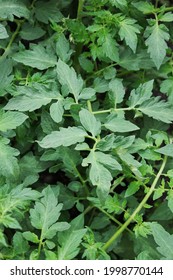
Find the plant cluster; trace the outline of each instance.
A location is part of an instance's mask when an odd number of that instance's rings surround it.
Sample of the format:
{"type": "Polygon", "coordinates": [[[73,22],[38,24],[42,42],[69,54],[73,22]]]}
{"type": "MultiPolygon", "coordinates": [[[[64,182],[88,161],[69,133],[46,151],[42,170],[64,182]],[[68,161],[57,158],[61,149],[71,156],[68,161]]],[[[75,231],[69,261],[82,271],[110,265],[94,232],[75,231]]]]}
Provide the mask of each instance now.
{"type": "Polygon", "coordinates": [[[172,125],[173,119],[173,8],[170,1],[122,0],[48,0],[0,0],[0,186],[0,259],[45,259],[50,260],[97,259],[173,259],[173,143],[172,125]]]}

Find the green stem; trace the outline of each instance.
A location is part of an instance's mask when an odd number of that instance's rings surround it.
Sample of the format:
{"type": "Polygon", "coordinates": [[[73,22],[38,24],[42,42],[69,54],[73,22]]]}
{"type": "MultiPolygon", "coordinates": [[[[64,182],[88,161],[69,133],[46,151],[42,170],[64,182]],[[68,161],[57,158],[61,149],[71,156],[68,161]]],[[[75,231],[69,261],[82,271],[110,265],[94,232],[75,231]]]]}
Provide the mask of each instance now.
{"type": "Polygon", "coordinates": [[[113,236],[107,241],[103,247],[104,250],[107,250],[109,247],[119,236],[128,226],[135,217],[141,210],[144,206],[149,198],[152,194],[159,179],[165,167],[167,160],[167,156],[164,157],[164,158],[161,166],[158,173],[153,182],[150,189],[141,202],[129,218],[122,226],[119,230],[117,230],[113,236]]]}
{"type": "Polygon", "coordinates": [[[79,0],[78,3],[77,17],[78,20],[79,18],[79,21],[82,17],[83,9],[84,5],[84,1],[86,0],[79,0]]]}
{"type": "Polygon", "coordinates": [[[113,111],[117,112],[118,111],[127,111],[134,110],[134,108],[129,107],[127,108],[113,108],[105,110],[95,111],[91,112],[94,114],[102,114],[109,113],[113,111]]]}
{"type": "Polygon", "coordinates": [[[5,49],[4,53],[3,54],[0,58],[0,62],[1,61],[5,58],[6,58],[9,53],[11,46],[13,43],[15,39],[18,34],[21,27],[21,22],[17,22],[17,27],[10,40],[6,48],[5,49]]]}
{"type": "MultiPolygon", "coordinates": [[[[103,213],[107,216],[109,217],[109,219],[113,221],[120,226],[124,225],[120,222],[118,220],[108,213],[103,209],[99,207],[96,206],[96,208],[97,208],[103,213]]],[[[133,233],[130,229],[126,228],[126,229],[130,234],[134,234],[133,233]]]]}

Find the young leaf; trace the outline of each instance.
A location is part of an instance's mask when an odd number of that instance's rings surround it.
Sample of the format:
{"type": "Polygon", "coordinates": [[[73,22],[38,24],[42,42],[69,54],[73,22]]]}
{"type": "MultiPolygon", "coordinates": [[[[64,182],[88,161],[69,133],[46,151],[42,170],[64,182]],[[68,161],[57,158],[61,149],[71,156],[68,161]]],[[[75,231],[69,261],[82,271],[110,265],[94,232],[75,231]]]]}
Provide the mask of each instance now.
{"type": "Polygon", "coordinates": [[[166,50],[168,47],[166,41],[168,41],[170,36],[169,35],[167,27],[163,24],[160,24],[159,26],[158,22],[154,22],[156,23],[152,26],[148,26],[145,33],[148,38],[147,38],[145,42],[147,47],[148,47],[148,52],[150,53],[150,57],[151,57],[157,69],[159,69],[166,55],[166,50]]]}
{"type": "Polygon", "coordinates": [[[91,133],[93,137],[94,137],[100,134],[101,130],[101,125],[100,121],[97,121],[94,115],[87,110],[86,109],[82,109],[79,113],[80,121],[83,126],[87,131],[91,133]]]}
{"type": "Polygon", "coordinates": [[[73,219],[71,223],[70,222],[71,227],[66,232],[58,234],[58,241],[60,246],[58,248],[58,259],[61,260],[71,260],[75,258],[78,254],[80,250],[79,244],[80,246],[81,242],[81,241],[87,230],[83,228],[84,218],[82,214],[73,219]]]}
{"type": "Polygon", "coordinates": [[[41,140],[43,141],[38,141],[39,145],[43,148],[56,148],[60,146],[69,146],[75,144],[79,142],[83,142],[84,141],[84,137],[88,134],[82,129],[77,127],[70,127],[66,128],[60,128],[60,131],[54,131],[50,134],[46,136],[41,140]]]}
{"type": "Polygon", "coordinates": [[[162,226],[156,223],[151,223],[150,225],[154,239],[158,246],[157,249],[164,257],[164,259],[169,260],[173,260],[173,249],[172,251],[173,243],[173,235],[171,235],[166,231],[165,230],[162,226]]]}
{"type": "Polygon", "coordinates": [[[57,72],[59,80],[59,81],[62,85],[66,85],[68,88],[69,92],[73,94],[76,101],[77,102],[78,102],[78,98],[83,86],[83,81],[81,77],[77,77],[77,75],[74,69],[69,67],[69,66],[60,59],[59,60],[57,64],[57,72]]]}
{"type": "Polygon", "coordinates": [[[57,231],[62,231],[68,229],[70,225],[67,223],[57,222],[59,218],[61,209],[62,209],[63,205],[64,204],[58,204],[58,201],[51,187],[48,187],[43,190],[42,195],[43,193],[43,197],[40,201],[36,202],[34,208],[30,210],[31,223],[34,228],[41,230],[41,240],[46,239],[51,239],[56,235],[57,231]]]}
{"type": "Polygon", "coordinates": [[[106,34],[105,37],[104,41],[102,45],[102,50],[106,57],[110,58],[113,61],[117,62],[119,60],[119,56],[118,49],[116,41],[112,38],[111,34],[106,34]]]}
{"type": "Polygon", "coordinates": [[[55,66],[57,62],[55,57],[54,54],[51,53],[46,51],[46,50],[43,46],[39,45],[33,45],[32,48],[32,50],[27,50],[21,51],[13,55],[13,60],[14,60],[27,66],[28,66],[39,69],[40,70],[44,70],[55,66]]]}
{"type": "Polygon", "coordinates": [[[19,18],[23,17],[28,19],[30,15],[30,11],[27,8],[23,2],[24,1],[18,0],[0,0],[0,17],[4,19],[10,19],[8,20],[13,21],[15,16],[19,18]]]}
{"type": "Polygon", "coordinates": [[[130,18],[126,18],[120,22],[120,28],[119,33],[121,40],[123,40],[125,39],[127,45],[131,48],[134,53],[136,52],[137,42],[137,35],[135,35],[140,33],[139,25],[137,23],[136,25],[136,20],[130,18]]]}
{"type": "Polygon", "coordinates": [[[10,129],[14,129],[19,126],[29,117],[25,115],[25,114],[17,112],[3,112],[1,109],[0,112],[0,131],[2,131],[4,132],[10,129]]]}

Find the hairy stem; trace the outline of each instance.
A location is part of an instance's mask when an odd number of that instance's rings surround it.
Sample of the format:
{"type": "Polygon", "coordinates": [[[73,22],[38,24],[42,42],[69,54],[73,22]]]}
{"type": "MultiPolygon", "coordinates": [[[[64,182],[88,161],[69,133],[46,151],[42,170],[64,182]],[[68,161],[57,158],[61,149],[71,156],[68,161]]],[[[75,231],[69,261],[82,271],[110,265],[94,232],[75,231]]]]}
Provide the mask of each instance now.
{"type": "Polygon", "coordinates": [[[117,230],[113,236],[107,241],[103,247],[104,250],[107,250],[109,247],[119,236],[127,227],[134,219],[137,213],[138,214],[144,206],[148,200],[149,198],[152,194],[158,181],[159,180],[162,173],[165,167],[167,160],[167,156],[164,157],[164,158],[161,166],[158,173],[153,182],[150,189],[141,202],[129,218],[122,226],[119,230],[117,230]]]}

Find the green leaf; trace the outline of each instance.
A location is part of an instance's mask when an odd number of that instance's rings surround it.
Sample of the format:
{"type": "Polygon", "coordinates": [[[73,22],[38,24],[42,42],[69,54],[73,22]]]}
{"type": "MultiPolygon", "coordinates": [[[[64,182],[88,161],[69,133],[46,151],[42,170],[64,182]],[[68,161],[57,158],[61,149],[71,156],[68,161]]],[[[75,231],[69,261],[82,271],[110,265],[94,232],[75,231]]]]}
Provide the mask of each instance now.
{"type": "Polygon", "coordinates": [[[10,19],[8,20],[13,21],[15,16],[19,18],[23,17],[28,19],[30,15],[30,11],[27,8],[23,2],[24,1],[18,0],[0,0],[0,17],[4,19],[10,19]]]}
{"type": "Polygon", "coordinates": [[[70,127],[66,128],[60,128],[60,131],[54,131],[50,134],[46,136],[41,140],[43,141],[38,141],[39,145],[43,148],[56,148],[60,146],[69,146],[75,144],[79,142],[83,142],[84,141],[84,137],[88,134],[82,129],[77,127],[70,127]]]}
{"type": "Polygon", "coordinates": [[[168,206],[169,208],[172,212],[173,214],[173,190],[170,190],[168,193],[167,199],[168,201],[168,206]]]}
{"type": "Polygon", "coordinates": [[[44,70],[55,66],[57,62],[56,63],[56,59],[55,55],[49,52],[41,45],[33,45],[32,48],[32,50],[27,50],[21,51],[13,55],[13,60],[14,60],[27,66],[28,66],[39,69],[40,70],[44,70]]]}
{"type": "Polygon", "coordinates": [[[59,22],[62,18],[62,15],[57,7],[58,5],[57,1],[55,0],[52,0],[48,1],[37,1],[35,5],[35,10],[34,8],[35,15],[38,21],[48,24],[49,21],[51,20],[55,22],[59,22]]]}
{"type": "Polygon", "coordinates": [[[114,106],[117,104],[118,104],[122,102],[125,94],[125,89],[122,82],[122,79],[119,79],[115,78],[115,79],[110,81],[109,86],[110,92],[109,96],[111,100],[112,102],[113,100],[114,106]]]}
{"type": "Polygon", "coordinates": [[[153,119],[159,120],[165,123],[171,123],[173,120],[173,110],[169,103],[165,102],[162,100],[159,101],[159,98],[151,98],[150,101],[147,101],[142,104],[138,109],[138,110],[147,115],[150,117],[155,118],[153,119]]]}
{"type": "Polygon", "coordinates": [[[30,24],[26,23],[22,25],[22,28],[20,32],[20,35],[22,39],[30,41],[35,40],[45,35],[46,31],[42,29],[42,28],[38,26],[34,26],[30,24]]]}
{"type": "Polygon", "coordinates": [[[10,129],[14,129],[19,126],[29,117],[25,115],[25,114],[17,112],[3,112],[1,109],[0,112],[0,131],[6,132],[6,131],[10,129]]]}
{"type": "Polygon", "coordinates": [[[57,101],[59,102],[53,103],[50,107],[50,114],[53,120],[57,123],[61,122],[62,120],[63,115],[64,111],[63,106],[61,101],[57,101]]]}
{"type": "Polygon", "coordinates": [[[96,93],[95,89],[91,88],[84,88],[81,92],[79,96],[79,100],[82,99],[87,100],[92,98],[96,93]]]}
{"type": "Polygon", "coordinates": [[[173,245],[173,235],[171,235],[166,231],[165,230],[162,226],[156,223],[151,223],[150,225],[154,239],[158,246],[157,249],[164,257],[164,259],[169,260],[173,260],[173,249],[172,251],[173,245]]]}
{"type": "Polygon", "coordinates": [[[101,201],[105,200],[109,192],[111,184],[112,176],[110,172],[107,168],[118,170],[121,170],[121,167],[119,163],[112,156],[99,152],[91,151],[87,158],[83,159],[82,166],[88,166],[88,164],[91,164],[89,172],[89,176],[92,184],[97,187],[97,193],[101,201]]]}
{"type": "Polygon", "coordinates": [[[161,83],[160,90],[160,91],[168,96],[168,99],[171,104],[173,104],[173,77],[169,77],[169,78],[165,80],[161,83]]]}
{"type": "Polygon", "coordinates": [[[148,51],[150,54],[150,56],[154,63],[157,68],[158,69],[159,69],[166,55],[166,51],[168,47],[166,41],[168,41],[170,36],[169,35],[167,27],[163,24],[161,24],[159,25],[157,21],[153,26],[148,26],[145,32],[146,37],[148,37],[145,42],[147,47],[148,47],[148,51]]]}
{"type": "Polygon", "coordinates": [[[42,191],[43,197],[39,202],[36,202],[34,208],[30,210],[30,213],[31,223],[34,228],[41,230],[41,240],[46,239],[51,239],[55,236],[58,231],[65,230],[69,228],[69,224],[65,223],[57,222],[59,218],[61,209],[62,209],[63,205],[64,204],[58,204],[58,200],[55,195],[51,187],[47,187],[42,191]]]}
{"type": "Polygon", "coordinates": [[[114,132],[122,132],[120,133],[134,131],[139,129],[139,127],[129,121],[125,120],[122,118],[116,116],[116,115],[112,117],[111,116],[110,120],[106,121],[104,125],[106,128],[114,132]]]}
{"type": "Polygon", "coordinates": [[[91,133],[93,137],[94,137],[100,134],[101,130],[101,125],[100,121],[97,121],[94,115],[87,110],[86,109],[82,109],[79,113],[80,121],[82,125],[87,131],[91,133]]]}
{"type": "Polygon", "coordinates": [[[0,167],[0,174],[6,177],[11,177],[11,176],[15,177],[15,176],[17,177],[19,173],[19,169],[18,162],[16,156],[20,155],[19,154],[19,151],[13,148],[8,145],[9,142],[10,141],[4,138],[3,140],[1,137],[0,142],[0,156],[1,160],[0,167]]]}
{"type": "Polygon", "coordinates": [[[0,79],[0,94],[1,96],[5,95],[7,90],[9,89],[7,88],[10,88],[12,80],[13,80],[13,75],[11,75],[12,71],[12,64],[11,60],[6,59],[5,61],[4,59],[4,61],[0,63],[0,74],[1,72],[0,79]]]}
{"type": "Polygon", "coordinates": [[[115,40],[114,40],[110,34],[105,34],[104,41],[102,45],[102,50],[106,57],[107,57],[113,61],[116,62],[119,60],[119,54],[117,44],[115,40]]]}
{"type": "Polygon", "coordinates": [[[173,20],[173,13],[169,12],[167,13],[166,13],[160,16],[160,14],[158,18],[159,18],[159,21],[166,22],[172,22],[173,20]]]}
{"type": "Polygon", "coordinates": [[[9,37],[8,33],[7,32],[5,27],[1,24],[0,25],[0,39],[5,39],[9,37]]]}
{"type": "Polygon", "coordinates": [[[130,103],[128,103],[130,107],[136,107],[136,106],[141,104],[145,101],[149,99],[152,95],[153,84],[154,80],[151,80],[143,84],[140,84],[138,88],[136,90],[132,90],[130,95],[129,102],[130,103]]]}
{"type": "Polygon", "coordinates": [[[17,255],[21,255],[22,253],[22,257],[29,249],[29,246],[27,241],[23,238],[23,236],[21,232],[16,232],[13,237],[13,239],[14,253],[17,255]]]}
{"type": "Polygon", "coordinates": [[[136,25],[136,20],[130,18],[126,18],[120,22],[120,28],[119,33],[121,40],[123,40],[125,39],[126,44],[131,48],[134,53],[136,52],[137,42],[137,35],[135,35],[140,33],[140,27],[137,23],[136,25]]]}
{"type": "Polygon", "coordinates": [[[46,105],[52,101],[52,99],[58,99],[59,95],[59,93],[55,91],[50,91],[52,90],[48,89],[42,85],[36,86],[35,84],[35,87],[18,87],[18,93],[21,92],[21,94],[14,97],[10,99],[6,106],[3,108],[6,110],[14,110],[23,111],[21,112],[27,111],[31,112],[45,105],[46,105]]]}
{"type": "Polygon", "coordinates": [[[139,2],[133,3],[131,4],[133,5],[140,11],[145,14],[149,13],[149,14],[154,12],[155,9],[154,5],[151,4],[151,3],[144,1],[146,2],[142,1],[137,1],[139,2]]]}
{"type": "Polygon", "coordinates": [[[81,241],[87,230],[83,228],[83,223],[84,218],[82,214],[73,219],[72,222],[69,224],[71,225],[70,229],[63,233],[59,233],[58,236],[58,241],[60,245],[58,248],[58,259],[61,260],[71,260],[75,258],[78,254],[80,250],[79,244],[80,246],[81,242],[81,241]]]}
{"type": "Polygon", "coordinates": [[[167,156],[173,157],[173,144],[168,144],[163,147],[155,150],[157,152],[163,154],[167,156]]]}
{"type": "Polygon", "coordinates": [[[129,184],[127,189],[125,193],[125,197],[127,197],[131,196],[136,193],[139,189],[140,185],[140,182],[136,181],[134,181],[129,184]]]}
{"type": "Polygon", "coordinates": [[[72,50],[70,50],[70,46],[68,41],[65,37],[64,34],[61,34],[58,39],[56,43],[56,52],[60,59],[65,62],[68,62],[72,53],[72,50]]]}
{"type": "Polygon", "coordinates": [[[28,241],[38,244],[39,242],[38,236],[36,234],[29,231],[25,232],[22,233],[22,234],[24,238],[28,241]]]}
{"type": "Polygon", "coordinates": [[[78,98],[83,86],[83,81],[81,77],[77,77],[77,75],[75,71],[71,66],[71,68],[65,63],[60,59],[59,60],[57,64],[57,72],[59,80],[59,81],[62,85],[66,85],[68,88],[69,92],[73,94],[77,104],[78,101],[78,98]]]}
{"type": "Polygon", "coordinates": [[[122,6],[127,6],[127,0],[109,0],[110,3],[114,6],[118,7],[118,8],[122,6]]]}

